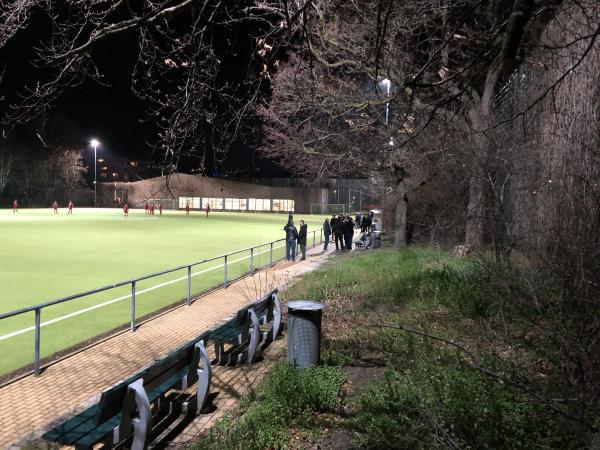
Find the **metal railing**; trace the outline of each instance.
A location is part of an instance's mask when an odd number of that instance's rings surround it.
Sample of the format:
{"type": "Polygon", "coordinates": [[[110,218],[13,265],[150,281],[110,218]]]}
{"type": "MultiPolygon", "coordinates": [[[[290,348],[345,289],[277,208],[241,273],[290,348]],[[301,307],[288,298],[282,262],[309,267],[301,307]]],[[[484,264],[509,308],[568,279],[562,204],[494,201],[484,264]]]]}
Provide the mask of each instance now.
{"type": "MultiPolygon", "coordinates": [[[[280,239],[263,244],[238,250],[225,254],[188,264],[182,265],[162,271],[79,293],[5,313],[0,314],[0,320],[7,319],[34,311],[34,350],[33,373],[38,375],[40,371],[41,319],[41,313],[44,308],[71,301],[102,292],[129,285],[131,285],[130,331],[135,332],[137,324],[136,319],[136,286],[138,282],[182,270],[187,268],[187,291],[186,304],[190,306],[192,298],[191,287],[192,267],[223,259],[224,278],[223,285],[226,288],[230,282],[263,268],[272,266],[277,262],[285,258],[286,256],[273,260],[274,244],[285,241],[285,239],[280,239]],[[249,257],[249,270],[232,279],[228,279],[228,257],[249,251],[250,255],[239,259],[233,262],[238,262],[249,257]],[[269,251],[269,263],[255,268],[255,256],[269,251]],[[262,252],[254,252],[268,245],[269,249],[262,252]]],[[[323,242],[323,229],[312,231],[312,245],[306,246],[311,248],[323,242]],[[319,242],[316,241],[317,231],[319,231],[319,242]]],[[[217,269],[221,265],[217,265],[209,270],[217,269]]],[[[217,285],[206,290],[214,289],[217,285]]]]}

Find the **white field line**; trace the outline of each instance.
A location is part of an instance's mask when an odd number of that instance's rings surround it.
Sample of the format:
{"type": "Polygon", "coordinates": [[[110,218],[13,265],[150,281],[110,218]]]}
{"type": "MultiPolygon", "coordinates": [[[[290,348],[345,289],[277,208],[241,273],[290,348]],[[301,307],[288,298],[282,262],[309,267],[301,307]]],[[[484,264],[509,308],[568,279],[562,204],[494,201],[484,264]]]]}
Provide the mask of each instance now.
{"type": "MultiPolygon", "coordinates": [[[[67,314],[61,316],[51,320],[41,323],[39,327],[42,327],[56,323],[66,319],[80,315],[93,310],[131,298],[131,293],[102,303],[67,314]]],[[[156,285],[136,292],[136,297],[144,293],[187,279],[187,274],[185,276],[156,285]]],[[[35,326],[32,326],[19,330],[0,336],[0,341],[8,339],[27,332],[35,330],[35,326]]],[[[191,274],[192,277],[220,268],[224,266],[224,263],[191,274]]],[[[245,260],[250,258],[250,255],[228,262],[228,265],[245,260]]],[[[270,252],[271,249],[256,253],[255,256],[270,252]]],[[[285,245],[273,246],[273,250],[285,247],[285,245]]]]}

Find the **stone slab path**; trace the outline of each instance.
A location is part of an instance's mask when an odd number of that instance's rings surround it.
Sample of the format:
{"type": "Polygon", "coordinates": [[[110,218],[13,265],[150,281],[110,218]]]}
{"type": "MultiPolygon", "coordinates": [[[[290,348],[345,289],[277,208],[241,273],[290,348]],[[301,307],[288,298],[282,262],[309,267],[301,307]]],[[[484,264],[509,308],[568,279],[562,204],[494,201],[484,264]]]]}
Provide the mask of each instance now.
{"type": "Polygon", "coordinates": [[[50,425],[79,411],[98,399],[102,391],[127,378],[191,339],[220,323],[240,309],[275,287],[284,285],[298,275],[314,269],[333,252],[322,253],[321,246],[309,250],[307,261],[281,262],[250,277],[239,280],[224,289],[219,289],[196,299],[191,305],[178,308],[143,324],[134,333],[128,332],[119,334],[77,354],[62,360],[47,368],[40,377],[27,376],[0,389],[0,448],[6,448],[26,438],[40,436],[50,425]]]}

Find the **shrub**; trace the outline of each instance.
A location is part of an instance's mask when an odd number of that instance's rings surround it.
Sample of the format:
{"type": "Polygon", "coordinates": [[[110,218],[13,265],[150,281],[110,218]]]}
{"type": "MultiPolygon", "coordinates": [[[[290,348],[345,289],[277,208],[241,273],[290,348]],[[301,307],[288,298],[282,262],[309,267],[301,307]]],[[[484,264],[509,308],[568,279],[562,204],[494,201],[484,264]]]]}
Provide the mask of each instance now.
{"type": "Polygon", "coordinates": [[[294,427],[308,427],[313,419],[313,413],[334,411],[337,406],[341,385],[344,379],[343,373],[339,368],[323,366],[305,369],[298,369],[281,362],[269,374],[257,395],[242,402],[238,411],[238,417],[228,416],[210,431],[193,449],[233,449],[237,450],[256,449],[278,449],[286,447],[291,437],[290,429],[294,427]]]}
{"type": "Polygon", "coordinates": [[[498,448],[527,449],[537,447],[548,426],[539,419],[542,410],[519,391],[490,379],[471,368],[457,363],[447,363],[443,365],[420,363],[404,374],[394,371],[388,373],[385,380],[372,383],[368,391],[360,397],[357,421],[365,445],[374,448],[446,448],[451,443],[454,448],[498,448]]]}

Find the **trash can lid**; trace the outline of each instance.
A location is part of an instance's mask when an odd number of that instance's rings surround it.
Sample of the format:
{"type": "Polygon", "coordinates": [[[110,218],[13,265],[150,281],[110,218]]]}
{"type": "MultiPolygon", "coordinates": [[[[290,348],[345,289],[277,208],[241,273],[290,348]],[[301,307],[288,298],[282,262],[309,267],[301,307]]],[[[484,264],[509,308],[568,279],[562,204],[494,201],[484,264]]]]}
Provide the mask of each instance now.
{"type": "Polygon", "coordinates": [[[288,310],[302,310],[313,311],[322,310],[324,306],[318,302],[306,300],[294,300],[287,303],[288,310]]]}

